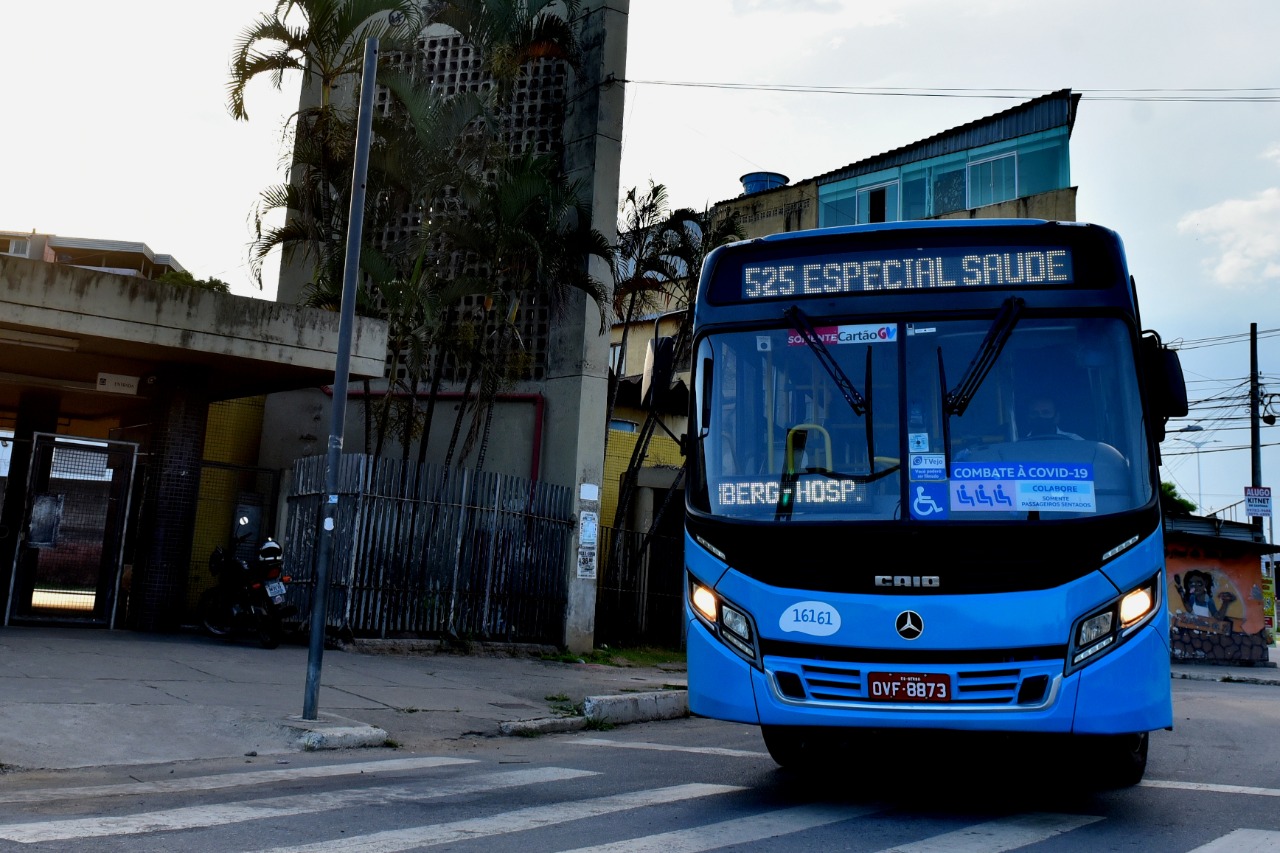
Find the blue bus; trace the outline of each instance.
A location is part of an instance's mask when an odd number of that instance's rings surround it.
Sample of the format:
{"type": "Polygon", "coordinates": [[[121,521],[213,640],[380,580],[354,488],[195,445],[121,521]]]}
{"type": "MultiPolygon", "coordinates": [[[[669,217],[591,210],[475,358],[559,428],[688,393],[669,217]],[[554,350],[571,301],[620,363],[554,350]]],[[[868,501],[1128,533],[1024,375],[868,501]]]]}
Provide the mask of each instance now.
{"type": "Polygon", "coordinates": [[[780,234],[718,248],[705,263],[694,306],[685,555],[689,705],[697,715],[759,725],[771,756],[782,766],[817,766],[834,746],[875,729],[1067,734],[1108,784],[1135,784],[1145,771],[1149,732],[1173,725],[1157,450],[1168,418],[1186,414],[1186,392],[1176,353],[1141,327],[1135,289],[1118,235],[1098,225],[1027,220],[879,224],[780,234]]]}

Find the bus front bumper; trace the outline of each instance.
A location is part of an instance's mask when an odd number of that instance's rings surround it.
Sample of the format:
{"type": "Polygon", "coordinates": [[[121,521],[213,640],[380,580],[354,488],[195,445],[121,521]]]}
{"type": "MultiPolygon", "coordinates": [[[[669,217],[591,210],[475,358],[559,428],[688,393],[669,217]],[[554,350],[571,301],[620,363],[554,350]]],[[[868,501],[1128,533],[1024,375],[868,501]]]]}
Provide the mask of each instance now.
{"type": "Polygon", "coordinates": [[[753,667],[710,634],[695,618],[689,621],[687,650],[690,710],[695,714],[718,719],[761,725],[939,729],[979,731],[1095,734],[1115,734],[1156,730],[1172,726],[1172,707],[1167,645],[1154,624],[1110,654],[1064,677],[1062,661],[1040,661],[996,668],[990,665],[837,663],[766,656],[763,670],[753,667]],[[945,675],[952,690],[965,683],[979,701],[939,702],[879,701],[869,698],[869,673],[906,670],[916,674],[945,675]],[[998,690],[984,690],[983,685],[1008,689],[1003,701],[998,690]]]}

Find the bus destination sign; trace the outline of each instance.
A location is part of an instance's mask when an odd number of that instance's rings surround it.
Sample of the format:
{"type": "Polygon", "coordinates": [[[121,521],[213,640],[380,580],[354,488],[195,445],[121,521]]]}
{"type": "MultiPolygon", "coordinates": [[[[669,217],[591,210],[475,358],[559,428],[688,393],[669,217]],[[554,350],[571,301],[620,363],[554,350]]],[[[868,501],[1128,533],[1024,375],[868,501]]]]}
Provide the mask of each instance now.
{"type": "Polygon", "coordinates": [[[1028,288],[1069,285],[1074,282],[1071,250],[1061,247],[936,247],[931,249],[848,252],[833,253],[794,259],[749,263],[743,266],[741,295],[744,300],[824,296],[883,291],[978,287],[1028,288]]]}

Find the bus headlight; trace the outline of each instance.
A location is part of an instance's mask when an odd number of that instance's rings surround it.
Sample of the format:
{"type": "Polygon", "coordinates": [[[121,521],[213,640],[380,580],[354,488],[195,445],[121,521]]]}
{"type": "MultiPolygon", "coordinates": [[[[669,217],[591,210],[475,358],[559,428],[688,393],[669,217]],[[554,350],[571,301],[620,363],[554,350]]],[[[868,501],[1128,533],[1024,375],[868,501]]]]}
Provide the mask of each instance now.
{"type": "Polygon", "coordinates": [[[1152,590],[1146,587],[1142,587],[1129,592],[1120,602],[1120,620],[1122,628],[1130,626],[1143,619],[1154,608],[1155,598],[1152,590]]]}
{"type": "Polygon", "coordinates": [[[689,600],[693,610],[707,628],[720,640],[749,662],[755,664],[758,660],[753,623],[750,617],[744,610],[725,602],[714,592],[690,577],[689,584],[689,600]]]}
{"type": "Polygon", "coordinates": [[[706,588],[694,583],[691,601],[695,609],[708,621],[714,623],[717,617],[717,602],[715,596],[706,588]]]}
{"type": "Polygon", "coordinates": [[[1077,622],[1073,630],[1066,670],[1068,674],[1112,650],[1127,639],[1140,627],[1149,621],[1159,606],[1159,582],[1161,575],[1157,575],[1077,622]]]}

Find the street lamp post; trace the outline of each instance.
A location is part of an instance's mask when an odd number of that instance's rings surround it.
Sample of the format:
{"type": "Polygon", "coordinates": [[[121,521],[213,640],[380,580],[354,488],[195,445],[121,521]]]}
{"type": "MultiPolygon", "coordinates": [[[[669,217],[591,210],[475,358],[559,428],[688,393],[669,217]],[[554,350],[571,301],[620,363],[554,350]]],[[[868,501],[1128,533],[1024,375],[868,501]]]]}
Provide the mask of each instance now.
{"type": "MultiPolygon", "coordinates": [[[[1205,444],[1216,443],[1217,439],[1202,439],[1198,440],[1178,437],[1175,436],[1176,440],[1182,441],[1195,447],[1195,454],[1197,470],[1197,510],[1202,516],[1204,513],[1200,451],[1205,444]]],[[[1183,428],[1178,432],[1203,432],[1203,427],[1199,425],[1189,425],[1183,428]]]]}

